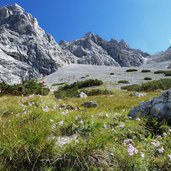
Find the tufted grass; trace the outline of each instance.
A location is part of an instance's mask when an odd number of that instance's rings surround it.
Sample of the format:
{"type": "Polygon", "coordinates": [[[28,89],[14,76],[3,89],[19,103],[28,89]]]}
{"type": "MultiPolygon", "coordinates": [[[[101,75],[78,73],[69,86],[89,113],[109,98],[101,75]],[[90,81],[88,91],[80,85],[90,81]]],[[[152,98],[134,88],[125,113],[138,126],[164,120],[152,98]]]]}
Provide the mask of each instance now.
{"type": "Polygon", "coordinates": [[[142,101],[146,101],[160,94],[160,91],[153,92],[149,92],[145,97],[139,98],[132,96],[130,92],[121,91],[117,90],[113,90],[113,95],[103,95],[90,97],[82,99],[74,98],[70,98],[57,101],[53,95],[43,96],[37,96],[37,95],[25,97],[17,96],[0,96],[0,170],[19,170],[28,171],[32,170],[41,171],[70,170],[102,170],[127,171],[164,170],[171,170],[171,162],[168,156],[171,152],[171,137],[170,128],[166,125],[161,125],[160,134],[154,134],[153,130],[148,126],[146,121],[142,119],[138,120],[133,120],[127,117],[128,112],[142,101]],[[78,138],[63,146],[57,145],[57,137],[71,136],[76,134],[78,138]],[[138,153],[130,156],[128,152],[128,145],[123,141],[131,138],[131,143],[138,151],[138,153]],[[97,108],[88,109],[81,106],[82,103],[88,101],[95,101],[99,104],[97,108]],[[69,109],[61,106],[68,106],[79,107],[79,110],[69,109]],[[160,147],[155,147],[151,142],[160,142],[160,147]],[[158,150],[163,146],[164,152],[159,154],[158,150]],[[144,158],[142,156],[143,152],[144,158]]]}

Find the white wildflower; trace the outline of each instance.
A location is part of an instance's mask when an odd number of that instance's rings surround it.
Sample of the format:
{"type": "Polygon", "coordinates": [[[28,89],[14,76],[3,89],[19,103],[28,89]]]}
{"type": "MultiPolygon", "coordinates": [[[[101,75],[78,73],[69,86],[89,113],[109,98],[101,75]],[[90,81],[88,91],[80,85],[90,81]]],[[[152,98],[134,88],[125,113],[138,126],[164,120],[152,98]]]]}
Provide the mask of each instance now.
{"type": "Polygon", "coordinates": [[[145,157],[144,153],[140,152],[140,155],[143,159],[145,157]]]}
{"type": "Polygon", "coordinates": [[[164,152],[164,147],[162,145],[162,147],[158,149],[158,151],[160,154],[164,152]]]}
{"type": "Polygon", "coordinates": [[[61,127],[64,123],[63,119],[62,121],[58,122],[58,123],[61,127]]]}
{"type": "Polygon", "coordinates": [[[170,162],[171,160],[171,154],[168,155],[170,162]]]}

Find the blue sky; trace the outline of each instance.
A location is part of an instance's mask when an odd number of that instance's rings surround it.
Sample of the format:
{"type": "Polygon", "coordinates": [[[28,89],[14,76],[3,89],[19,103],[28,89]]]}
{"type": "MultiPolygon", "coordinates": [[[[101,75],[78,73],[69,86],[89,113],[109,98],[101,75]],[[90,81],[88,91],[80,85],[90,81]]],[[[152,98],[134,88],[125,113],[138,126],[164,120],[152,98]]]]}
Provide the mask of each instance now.
{"type": "Polygon", "coordinates": [[[105,39],[108,40],[111,38],[115,38],[117,40],[123,39],[132,47],[141,49],[150,53],[154,53],[163,50],[167,49],[171,44],[171,0],[0,0],[0,6],[17,3],[21,6],[28,12],[38,19],[40,26],[47,32],[53,35],[57,42],[58,42],[62,39],[69,41],[83,36],[85,33],[90,31],[96,34],[98,34],[105,39]]]}

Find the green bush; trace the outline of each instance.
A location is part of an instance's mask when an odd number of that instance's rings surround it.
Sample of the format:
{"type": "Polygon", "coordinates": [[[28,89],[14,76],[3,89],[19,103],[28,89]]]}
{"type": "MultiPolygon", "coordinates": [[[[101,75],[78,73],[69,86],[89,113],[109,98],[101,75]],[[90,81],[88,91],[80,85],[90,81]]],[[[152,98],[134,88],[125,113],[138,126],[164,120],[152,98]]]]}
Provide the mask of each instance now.
{"type": "Polygon", "coordinates": [[[120,84],[129,84],[129,81],[125,80],[121,80],[117,82],[120,84]]]}
{"type": "Polygon", "coordinates": [[[151,70],[145,69],[140,72],[145,73],[151,72],[151,70]]]}
{"type": "Polygon", "coordinates": [[[89,80],[74,82],[75,83],[68,85],[67,83],[63,88],[63,90],[72,89],[70,88],[75,88],[79,89],[88,87],[99,86],[103,84],[103,82],[102,81],[97,79],[93,80],[94,79],[89,79],[89,80]]]}
{"type": "Polygon", "coordinates": [[[139,70],[136,69],[127,69],[126,72],[135,72],[139,70]]]}
{"type": "Polygon", "coordinates": [[[84,90],[84,93],[88,95],[89,96],[103,95],[109,95],[114,93],[106,89],[105,90],[97,89],[93,89],[91,90],[84,90]]]}
{"type": "Polygon", "coordinates": [[[14,95],[18,96],[23,95],[25,96],[33,94],[46,95],[48,94],[50,90],[49,89],[44,87],[42,83],[37,83],[37,82],[33,80],[28,80],[30,81],[24,81],[20,84],[9,85],[4,82],[0,83],[0,95],[14,95]]]}
{"type": "Polygon", "coordinates": [[[153,73],[155,74],[164,74],[165,71],[163,70],[158,70],[153,73]]]}
{"type": "Polygon", "coordinates": [[[167,71],[165,71],[164,74],[166,76],[171,76],[171,70],[167,71]]]}
{"type": "Polygon", "coordinates": [[[63,98],[70,97],[68,98],[74,97],[78,94],[79,94],[82,88],[92,87],[95,86],[99,86],[103,84],[104,83],[100,80],[94,79],[96,80],[90,79],[85,81],[73,82],[75,83],[68,85],[67,83],[66,85],[62,87],[63,86],[59,87],[59,89],[58,90],[54,92],[55,97],[59,99],[59,98],[63,98]]]}
{"type": "Polygon", "coordinates": [[[151,80],[153,79],[149,77],[145,77],[144,80],[151,80]]]}
{"type": "Polygon", "coordinates": [[[140,85],[138,85],[136,84],[122,87],[122,89],[130,91],[154,91],[159,89],[162,90],[166,90],[170,88],[171,88],[171,79],[161,79],[159,80],[155,80],[150,82],[144,83],[140,85]]]}

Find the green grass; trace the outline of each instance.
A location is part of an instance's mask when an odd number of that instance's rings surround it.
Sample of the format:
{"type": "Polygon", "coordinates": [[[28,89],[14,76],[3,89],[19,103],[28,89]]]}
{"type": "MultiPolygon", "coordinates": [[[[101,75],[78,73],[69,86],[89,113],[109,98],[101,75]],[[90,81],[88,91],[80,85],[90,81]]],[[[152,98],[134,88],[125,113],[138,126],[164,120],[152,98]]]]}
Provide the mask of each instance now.
{"type": "Polygon", "coordinates": [[[130,91],[149,91],[162,90],[166,90],[170,88],[171,88],[171,79],[167,78],[169,79],[164,79],[156,80],[141,84],[142,85],[138,85],[136,84],[122,87],[122,89],[130,91]]]}
{"type": "Polygon", "coordinates": [[[121,91],[117,90],[113,90],[111,95],[101,95],[88,97],[84,99],[72,98],[57,100],[53,95],[43,96],[34,95],[26,97],[18,96],[0,96],[0,170],[5,171],[17,170],[18,171],[28,171],[33,170],[37,171],[74,170],[72,171],[89,170],[136,171],[171,170],[171,162],[168,156],[171,152],[171,134],[168,126],[164,124],[160,124],[160,132],[156,132],[156,127],[149,125],[146,120],[134,120],[127,117],[129,111],[143,101],[146,101],[160,94],[158,91],[154,92],[148,92],[146,96],[139,98],[132,96],[130,92],[121,91]],[[61,147],[57,143],[57,138],[65,136],[71,136],[77,135],[75,139],[61,147]],[[80,105],[87,101],[95,101],[99,104],[97,108],[86,109],[80,105]],[[123,142],[131,138],[131,143],[138,151],[138,153],[130,156],[128,152],[129,145],[123,142]],[[79,107],[79,110],[69,110],[61,107],[61,105],[67,105],[75,107],[79,107]],[[153,142],[160,142],[160,147],[155,147],[153,142]],[[157,151],[163,146],[164,150],[163,154],[157,151]],[[142,156],[143,152],[144,158],[142,156]]]}

